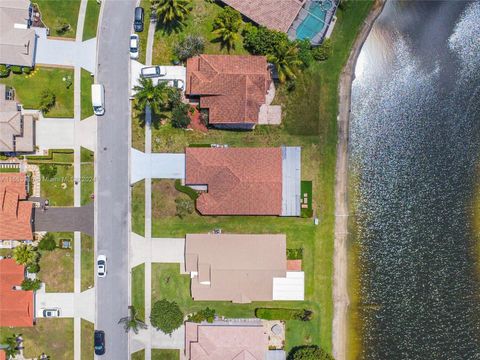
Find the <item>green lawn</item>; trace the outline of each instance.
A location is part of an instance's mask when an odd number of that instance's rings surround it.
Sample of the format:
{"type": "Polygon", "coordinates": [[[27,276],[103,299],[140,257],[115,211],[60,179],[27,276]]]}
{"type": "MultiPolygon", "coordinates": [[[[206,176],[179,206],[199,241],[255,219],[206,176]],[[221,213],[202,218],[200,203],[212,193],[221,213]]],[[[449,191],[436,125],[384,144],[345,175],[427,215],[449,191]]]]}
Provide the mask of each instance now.
{"type": "Polygon", "coordinates": [[[49,89],[53,91],[56,97],[56,101],[54,107],[44,116],[49,117],[63,117],[72,118],[74,115],[74,88],[73,84],[74,78],[74,69],[38,67],[29,75],[19,75],[11,73],[8,78],[1,78],[0,82],[14,88],[16,93],[16,99],[27,109],[39,109],[40,105],[41,94],[44,89],[49,89]],[[67,82],[62,80],[68,77],[71,79],[71,84],[67,90],[67,82]]]}
{"type": "Polygon", "coordinates": [[[93,78],[90,73],[86,70],[82,68],[81,71],[81,120],[89,117],[93,115],[93,109],[91,99],[91,86],[93,83],[93,78]]]}
{"type": "Polygon", "coordinates": [[[46,292],[74,292],[74,234],[70,232],[57,232],[53,233],[58,247],[61,239],[71,239],[71,249],[64,249],[58,248],[53,251],[39,251],[41,255],[40,262],[39,260],[40,270],[38,276],[46,285],[46,292]]]}
{"type": "Polygon", "coordinates": [[[97,2],[97,0],[88,0],[85,18],[83,33],[83,41],[96,37],[98,21],[101,6],[97,2]]]}
{"type": "Polygon", "coordinates": [[[20,172],[20,168],[0,168],[0,173],[16,173],[20,172]]]}
{"type": "Polygon", "coordinates": [[[171,349],[152,349],[151,354],[151,359],[154,360],[179,360],[180,356],[180,354],[179,350],[171,349]]]}
{"type": "Polygon", "coordinates": [[[144,236],[145,230],[145,181],[143,180],[134,184],[132,191],[132,217],[131,221],[132,231],[140,235],[144,236]]]}
{"type": "Polygon", "coordinates": [[[151,8],[151,0],[141,0],[140,5],[140,6],[144,8],[144,28],[142,32],[135,32],[138,34],[139,38],[140,45],[140,49],[138,61],[143,64],[145,64],[147,39],[150,20],[151,8]]]}
{"type": "Polygon", "coordinates": [[[74,192],[73,188],[74,184],[73,177],[74,173],[73,164],[73,154],[68,154],[54,153],[53,160],[48,162],[54,163],[57,168],[57,174],[52,178],[48,178],[42,175],[41,178],[41,196],[49,200],[51,206],[74,206],[74,192]]]}
{"type": "Polygon", "coordinates": [[[81,318],[81,360],[94,360],[94,324],[81,318]]]}
{"type": "Polygon", "coordinates": [[[91,196],[94,192],[94,153],[87,149],[82,147],[81,150],[81,206],[85,205],[93,201],[91,196]]]}
{"type": "Polygon", "coordinates": [[[62,37],[75,38],[78,16],[81,0],[34,0],[33,2],[38,3],[42,19],[46,26],[50,28],[50,35],[62,37]],[[58,24],[64,22],[70,24],[71,29],[63,34],[56,31],[58,24]]]}
{"type": "Polygon", "coordinates": [[[131,285],[132,297],[132,304],[135,308],[137,310],[138,318],[145,322],[145,263],[137,266],[132,269],[132,281],[131,285]]]}
{"type": "Polygon", "coordinates": [[[94,263],[95,263],[94,256],[94,242],[92,237],[86,234],[82,233],[81,236],[81,291],[84,291],[94,286],[94,278],[95,274],[94,263]]]}
{"type": "Polygon", "coordinates": [[[37,358],[43,353],[49,355],[52,360],[73,360],[74,347],[73,342],[74,338],[73,319],[61,318],[49,318],[51,319],[37,318],[35,326],[22,328],[18,327],[12,328],[0,327],[0,339],[13,334],[21,334],[24,339],[24,354],[25,358],[37,358]]]}
{"type": "Polygon", "coordinates": [[[131,355],[131,360],[144,360],[145,358],[145,350],[141,350],[136,352],[131,355]]]}
{"type": "Polygon", "coordinates": [[[139,119],[144,118],[144,114],[139,114],[135,109],[132,109],[132,147],[140,151],[145,152],[145,128],[143,122],[139,119]]]}
{"type": "MultiPolygon", "coordinates": [[[[155,34],[153,56],[152,60],[154,64],[167,64],[171,63],[174,57],[173,50],[176,43],[177,43],[187,35],[193,34],[202,36],[205,40],[205,49],[204,53],[209,54],[228,54],[227,50],[222,48],[219,42],[215,41],[215,36],[212,32],[213,28],[213,21],[222,8],[216,3],[203,0],[192,0],[192,10],[184,24],[184,27],[177,31],[166,31],[160,23],[155,34]]],[[[234,48],[230,52],[230,54],[247,54],[247,52],[243,47],[243,39],[241,35],[234,48]]]]}

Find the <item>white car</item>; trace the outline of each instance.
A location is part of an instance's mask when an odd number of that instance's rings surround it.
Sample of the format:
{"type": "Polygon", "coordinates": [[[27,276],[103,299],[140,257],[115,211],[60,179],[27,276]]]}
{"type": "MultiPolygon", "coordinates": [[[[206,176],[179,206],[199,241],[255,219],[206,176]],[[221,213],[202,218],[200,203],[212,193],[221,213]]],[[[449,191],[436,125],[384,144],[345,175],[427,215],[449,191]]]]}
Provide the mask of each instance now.
{"type": "Polygon", "coordinates": [[[107,272],[106,267],[106,263],[107,259],[105,255],[99,255],[97,258],[97,275],[102,278],[105,277],[107,272]]]}
{"type": "Polygon", "coordinates": [[[48,318],[54,317],[58,317],[60,316],[60,312],[59,309],[44,309],[43,312],[43,317],[48,318]]]}
{"type": "Polygon", "coordinates": [[[145,78],[152,78],[164,76],[166,75],[166,68],[162,66],[153,66],[149,67],[145,67],[141,69],[141,76],[145,78]]]}
{"type": "Polygon", "coordinates": [[[130,39],[130,58],[133,59],[138,59],[139,55],[139,36],[136,34],[131,34],[130,39]]]}
{"type": "Polygon", "coordinates": [[[177,80],[172,80],[168,81],[168,86],[177,88],[178,89],[182,91],[184,90],[184,81],[179,79],[175,79],[177,80]]]}

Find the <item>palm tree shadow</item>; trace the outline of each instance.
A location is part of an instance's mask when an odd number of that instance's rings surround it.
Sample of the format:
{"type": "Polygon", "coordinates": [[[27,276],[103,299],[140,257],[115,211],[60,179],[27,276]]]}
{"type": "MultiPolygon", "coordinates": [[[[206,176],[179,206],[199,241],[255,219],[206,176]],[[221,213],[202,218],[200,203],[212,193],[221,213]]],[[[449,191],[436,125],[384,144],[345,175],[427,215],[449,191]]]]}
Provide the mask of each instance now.
{"type": "Polygon", "coordinates": [[[235,49],[235,45],[232,46],[232,47],[228,45],[228,43],[223,42],[221,37],[217,37],[209,41],[215,44],[219,43],[220,45],[220,50],[222,51],[226,49],[228,53],[235,49]]]}
{"type": "Polygon", "coordinates": [[[176,20],[167,23],[163,23],[159,21],[157,21],[156,28],[156,30],[161,32],[163,34],[161,35],[169,36],[173,34],[178,34],[184,30],[185,26],[185,24],[180,21],[176,20]]]}

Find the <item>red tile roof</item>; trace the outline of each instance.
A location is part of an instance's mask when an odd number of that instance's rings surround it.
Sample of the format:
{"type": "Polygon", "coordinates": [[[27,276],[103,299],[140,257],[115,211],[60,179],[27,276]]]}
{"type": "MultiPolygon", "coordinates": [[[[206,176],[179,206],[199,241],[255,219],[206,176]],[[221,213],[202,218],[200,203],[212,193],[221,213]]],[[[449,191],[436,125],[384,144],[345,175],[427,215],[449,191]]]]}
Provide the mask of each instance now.
{"type": "Polygon", "coordinates": [[[26,199],[27,195],[26,190],[26,173],[0,173],[0,240],[33,240],[31,220],[32,212],[32,203],[27,201],[19,201],[26,199]]]}
{"type": "Polygon", "coordinates": [[[208,185],[208,192],[201,194],[197,200],[196,205],[199,212],[204,215],[280,215],[282,211],[282,153],[281,148],[186,148],[186,185],[208,185]]]}
{"type": "Polygon", "coordinates": [[[4,350],[0,350],[0,360],[6,360],[6,354],[4,350]]]}
{"type": "Polygon", "coordinates": [[[34,310],[33,303],[33,291],[13,290],[13,287],[20,286],[24,278],[24,267],[18,264],[12,259],[2,259],[0,262],[0,326],[26,327],[33,326],[33,314],[34,310]]]}
{"type": "Polygon", "coordinates": [[[265,96],[269,88],[271,81],[270,73],[267,68],[267,62],[265,56],[201,55],[188,59],[187,64],[186,95],[200,95],[200,108],[209,108],[209,124],[257,124],[260,106],[265,103],[265,96]]]}

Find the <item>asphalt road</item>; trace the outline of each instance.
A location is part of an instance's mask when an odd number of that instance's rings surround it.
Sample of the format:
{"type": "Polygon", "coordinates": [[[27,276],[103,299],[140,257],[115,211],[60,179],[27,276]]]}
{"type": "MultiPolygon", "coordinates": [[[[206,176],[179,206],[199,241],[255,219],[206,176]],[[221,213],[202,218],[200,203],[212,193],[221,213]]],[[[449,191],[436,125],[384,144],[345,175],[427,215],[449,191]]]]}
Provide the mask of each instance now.
{"type": "Polygon", "coordinates": [[[106,343],[106,354],[97,359],[125,360],[129,359],[128,348],[128,337],[122,326],[118,324],[119,319],[128,314],[128,283],[129,271],[128,267],[129,213],[129,124],[130,120],[129,97],[129,36],[132,30],[135,0],[105,0],[98,43],[98,66],[97,81],[105,86],[105,116],[98,117],[96,165],[97,188],[96,197],[97,207],[96,230],[97,254],[107,255],[107,277],[96,280],[96,328],[105,331],[106,343]]]}

